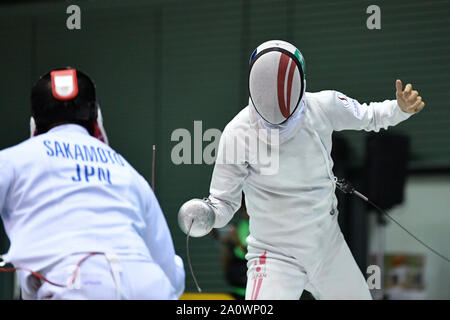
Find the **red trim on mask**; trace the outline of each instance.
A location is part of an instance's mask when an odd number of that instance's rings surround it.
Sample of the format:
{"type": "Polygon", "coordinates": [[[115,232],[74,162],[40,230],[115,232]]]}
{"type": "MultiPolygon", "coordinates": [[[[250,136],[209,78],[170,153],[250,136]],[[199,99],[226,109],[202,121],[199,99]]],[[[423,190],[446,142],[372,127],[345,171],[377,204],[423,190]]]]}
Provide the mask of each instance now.
{"type": "Polygon", "coordinates": [[[279,65],[278,70],[277,84],[277,88],[278,102],[280,111],[285,118],[289,118],[291,114],[290,113],[290,102],[292,86],[292,82],[295,69],[296,65],[288,55],[282,53],[280,57],[279,65]],[[287,100],[285,98],[286,73],[289,63],[291,60],[291,64],[288,75],[286,92],[287,96],[287,100]]]}
{"type": "Polygon", "coordinates": [[[290,105],[292,85],[293,78],[296,65],[293,60],[291,63],[288,76],[287,89],[287,103],[289,114],[290,117],[290,105]]]}

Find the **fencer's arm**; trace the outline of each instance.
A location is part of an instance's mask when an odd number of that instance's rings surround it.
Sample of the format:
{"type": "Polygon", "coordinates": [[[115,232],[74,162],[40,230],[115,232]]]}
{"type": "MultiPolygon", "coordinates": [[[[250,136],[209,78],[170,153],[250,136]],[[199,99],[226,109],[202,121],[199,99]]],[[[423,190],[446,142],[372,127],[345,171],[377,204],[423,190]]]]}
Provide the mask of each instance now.
{"type": "Polygon", "coordinates": [[[222,134],[219,144],[216,161],[213,172],[210,185],[210,193],[209,200],[215,212],[215,219],[214,228],[220,228],[225,226],[232,218],[235,212],[240,208],[242,199],[242,191],[245,180],[249,173],[248,169],[249,165],[243,154],[236,153],[236,157],[232,156],[233,152],[229,152],[235,148],[247,154],[248,150],[245,140],[246,131],[241,128],[239,124],[233,123],[229,123],[225,128],[222,134]]]}
{"type": "Polygon", "coordinates": [[[210,186],[210,193],[209,200],[214,209],[215,215],[215,221],[214,228],[220,228],[225,226],[232,218],[235,212],[240,209],[242,198],[242,192],[243,184],[248,173],[247,165],[243,164],[216,164],[214,169],[210,186]]]}
{"type": "Polygon", "coordinates": [[[408,84],[402,91],[402,81],[396,80],[396,100],[386,100],[382,102],[375,102],[361,104],[356,100],[336,91],[328,91],[324,92],[326,96],[321,106],[334,131],[353,129],[354,130],[378,131],[382,128],[386,129],[390,126],[394,126],[407,119],[413,114],[421,111],[425,105],[421,98],[416,90],[412,90],[412,85],[408,84]]]}
{"type": "MultiPolygon", "coordinates": [[[[240,163],[226,160],[224,156],[224,152],[226,147],[227,135],[231,136],[236,133],[230,132],[232,128],[226,127],[221,137],[211,181],[210,188],[210,196],[205,200],[195,199],[186,202],[180,209],[178,219],[180,227],[186,234],[191,226],[190,236],[198,237],[203,236],[210,232],[213,228],[220,228],[225,226],[232,218],[234,214],[241,206],[243,184],[248,174],[248,164],[244,162],[240,163]]],[[[232,141],[233,139],[227,140],[232,141]]]]}
{"type": "Polygon", "coordinates": [[[184,292],[185,277],[184,267],[182,259],[176,255],[171,235],[168,226],[157,199],[148,184],[145,183],[146,187],[145,187],[147,199],[147,206],[145,214],[146,228],[144,239],[152,257],[155,263],[159,265],[170,281],[175,291],[176,296],[179,297],[184,292]]]}
{"type": "Polygon", "coordinates": [[[193,237],[201,237],[206,235],[214,228],[220,228],[225,226],[232,218],[234,214],[240,207],[242,198],[242,188],[243,180],[239,175],[231,173],[238,168],[231,164],[224,167],[216,165],[214,171],[210,189],[210,197],[203,199],[192,199],[184,203],[179,210],[178,215],[178,223],[181,230],[185,233],[193,237]]]}
{"type": "Polygon", "coordinates": [[[4,160],[1,154],[0,155],[0,213],[2,213],[6,200],[7,194],[14,176],[14,172],[12,167],[10,163],[5,159],[4,160]]]}

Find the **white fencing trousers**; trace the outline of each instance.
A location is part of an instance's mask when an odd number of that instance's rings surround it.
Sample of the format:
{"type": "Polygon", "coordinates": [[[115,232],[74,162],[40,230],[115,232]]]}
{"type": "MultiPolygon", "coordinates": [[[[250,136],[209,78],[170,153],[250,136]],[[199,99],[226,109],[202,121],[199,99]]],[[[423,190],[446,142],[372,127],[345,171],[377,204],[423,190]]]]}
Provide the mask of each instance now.
{"type": "MultiPolygon", "coordinates": [[[[158,265],[144,258],[126,258],[122,255],[111,266],[111,256],[108,260],[105,255],[99,254],[89,258],[81,265],[74,285],[65,288],[55,286],[46,282],[40,283],[37,279],[30,275],[22,290],[23,298],[28,299],[99,300],[113,300],[118,298],[123,299],[143,300],[147,299],[158,300],[177,299],[173,288],[168,278],[158,265]]],[[[76,264],[86,253],[73,255],[40,272],[49,280],[60,284],[66,284],[71,277],[76,264]]]]}
{"type": "Polygon", "coordinates": [[[247,258],[248,264],[246,295],[246,300],[298,300],[305,288],[317,299],[330,300],[344,299],[353,300],[367,300],[372,299],[367,283],[355,261],[344,239],[342,239],[333,252],[325,258],[313,272],[307,272],[294,257],[290,257],[258,248],[258,249],[249,247],[247,258]]]}

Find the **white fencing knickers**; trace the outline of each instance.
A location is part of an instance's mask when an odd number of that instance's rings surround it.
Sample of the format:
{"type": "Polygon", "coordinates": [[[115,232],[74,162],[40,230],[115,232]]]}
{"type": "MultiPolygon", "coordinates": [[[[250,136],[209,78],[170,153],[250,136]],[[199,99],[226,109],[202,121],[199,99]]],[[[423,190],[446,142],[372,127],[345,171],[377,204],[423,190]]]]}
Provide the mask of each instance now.
{"type": "MultiPolygon", "coordinates": [[[[139,300],[149,299],[156,300],[177,299],[174,289],[166,275],[158,265],[144,257],[121,255],[117,255],[118,261],[113,255],[108,257],[108,254],[99,254],[91,257],[82,264],[73,285],[66,287],[58,287],[46,282],[42,282],[31,275],[27,275],[27,280],[21,291],[24,299],[101,300],[128,299],[139,300]]],[[[41,271],[41,274],[54,283],[66,284],[72,276],[76,263],[87,254],[85,253],[71,255],[59,262],[41,271]]]]}
{"type": "Polygon", "coordinates": [[[246,295],[246,300],[298,300],[305,288],[312,293],[315,299],[372,299],[368,286],[344,239],[341,235],[334,251],[329,255],[325,257],[315,270],[309,272],[293,257],[267,250],[249,247],[247,256],[248,264],[246,295]]]}

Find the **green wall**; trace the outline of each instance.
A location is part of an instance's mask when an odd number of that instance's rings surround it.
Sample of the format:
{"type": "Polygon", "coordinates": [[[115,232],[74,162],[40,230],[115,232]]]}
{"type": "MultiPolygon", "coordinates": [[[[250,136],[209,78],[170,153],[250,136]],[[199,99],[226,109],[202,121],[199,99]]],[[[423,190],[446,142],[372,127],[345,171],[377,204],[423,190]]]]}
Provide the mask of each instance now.
{"type": "MultiPolygon", "coordinates": [[[[450,1],[378,1],[381,11],[381,30],[368,30],[366,26],[366,8],[373,3],[369,1],[240,1],[233,0],[221,1],[142,1],[123,1],[77,1],[82,13],[81,30],[69,31],[66,27],[66,3],[52,2],[0,6],[0,56],[2,75],[0,82],[0,149],[17,143],[28,137],[30,85],[42,74],[52,68],[70,65],[84,70],[95,79],[111,145],[126,158],[150,181],[153,143],[157,146],[156,175],[156,192],[171,229],[177,252],[185,259],[184,235],[176,225],[177,210],[183,202],[193,197],[207,196],[213,167],[209,165],[174,165],[171,161],[171,151],[176,142],[170,141],[171,133],[178,128],[185,128],[193,133],[194,120],[202,120],[203,131],[210,128],[222,129],[247,102],[246,81],[248,59],[255,46],[266,40],[276,38],[294,42],[304,54],[307,65],[307,91],[336,89],[363,102],[395,99],[394,79],[398,78],[416,85],[427,104],[425,111],[394,129],[411,135],[413,152],[411,168],[450,167],[449,147],[450,143],[450,92],[447,88],[450,71],[450,1]]],[[[201,287],[210,292],[225,290],[219,259],[220,245],[210,238],[192,239],[192,259],[201,287]]],[[[343,135],[351,142],[353,164],[360,164],[363,157],[365,132],[347,132],[343,135]]],[[[194,292],[194,286],[186,265],[187,276],[186,289],[194,292]]],[[[0,287],[9,280],[8,276],[0,275],[0,287]]]]}

